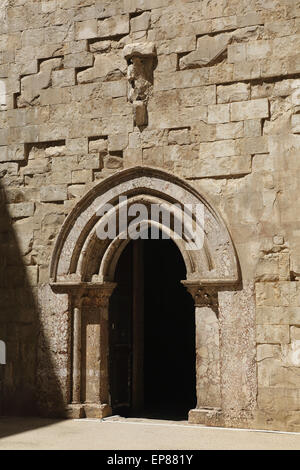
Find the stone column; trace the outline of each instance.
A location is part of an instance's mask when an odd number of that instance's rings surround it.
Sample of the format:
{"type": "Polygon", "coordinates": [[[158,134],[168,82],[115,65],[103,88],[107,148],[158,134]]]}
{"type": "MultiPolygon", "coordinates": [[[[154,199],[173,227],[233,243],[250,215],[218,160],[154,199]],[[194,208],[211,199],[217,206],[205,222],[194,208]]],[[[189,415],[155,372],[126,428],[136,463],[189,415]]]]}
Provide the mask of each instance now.
{"type": "Polygon", "coordinates": [[[72,378],[73,376],[72,387],[72,404],[79,404],[81,400],[81,365],[81,308],[77,306],[78,307],[74,307],[73,314],[73,371],[72,378]]]}
{"type": "Polygon", "coordinates": [[[197,401],[197,408],[189,411],[189,421],[192,423],[219,424],[220,419],[221,403],[220,370],[219,332],[218,309],[218,298],[216,288],[204,287],[197,285],[191,285],[186,282],[183,282],[194,299],[195,305],[196,354],[196,379],[197,401]]]}
{"type": "Polygon", "coordinates": [[[70,293],[70,301],[72,317],[71,321],[72,327],[72,341],[71,345],[72,355],[72,360],[71,365],[72,371],[71,394],[72,398],[71,403],[66,410],[66,417],[75,418],[80,418],[84,417],[84,410],[81,401],[81,335],[82,313],[82,297],[80,292],[75,295],[70,293]]]}
{"type": "Polygon", "coordinates": [[[99,368],[96,372],[99,378],[97,389],[94,396],[95,403],[84,403],[85,417],[102,418],[110,415],[112,412],[110,404],[109,383],[109,324],[108,320],[109,310],[109,303],[110,297],[116,285],[112,283],[102,288],[93,290],[95,291],[89,293],[89,304],[98,309],[99,327],[99,332],[98,355],[99,359],[97,362],[99,368]]]}

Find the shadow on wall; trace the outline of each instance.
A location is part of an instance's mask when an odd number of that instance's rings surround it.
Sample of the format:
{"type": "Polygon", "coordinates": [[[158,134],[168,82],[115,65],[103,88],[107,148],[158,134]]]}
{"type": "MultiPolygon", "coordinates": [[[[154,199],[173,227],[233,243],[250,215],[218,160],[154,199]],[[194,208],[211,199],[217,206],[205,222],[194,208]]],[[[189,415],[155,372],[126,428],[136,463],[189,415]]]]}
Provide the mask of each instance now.
{"type": "MultiPolygon", "coordinates": [[[[55,412],[50,410],[46,411],[48,403],[43,403],[44,411],[48,416],[55,416],[64,405],[60,387],[47,347],[47,340],[44,334],[37,307],[37,288],[30,285],[24,262],[10,216],[7,210],[5,192],[0,179],[0,340],[4,341],[6,346],[6,365],[0,365],[0,416],[38,416],[42,414],[39,404],[41,400],[39,393],[40,385],[37,381],[46,380],[51,384],[51,401],[55,403],[55,412]],[[40,356],[47,371],[47,377],[43,373],[38,377],[37,370],[40,368],[38,364],[38,346],[42,350],[40,356]]],[[[14,432],[22,432],[22,425],[18,431],[14,428],[14,432]]]]}

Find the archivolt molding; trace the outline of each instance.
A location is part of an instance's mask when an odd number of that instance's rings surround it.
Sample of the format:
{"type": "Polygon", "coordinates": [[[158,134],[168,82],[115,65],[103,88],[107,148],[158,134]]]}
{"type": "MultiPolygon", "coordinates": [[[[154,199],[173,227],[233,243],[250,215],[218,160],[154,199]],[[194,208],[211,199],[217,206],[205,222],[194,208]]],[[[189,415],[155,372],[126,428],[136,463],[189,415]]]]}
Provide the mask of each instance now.
{"type": "MultiPolygon", "coordinates": [[[[183,257],[186,267],[186,285],[221,285],[238,282],[238,265],[235,250],[229,233],[223,221],[206,200],[193,188],[184,181],[164,171],[147,167],[135,167],[121,172],[107,179],[96,186],[79,202],[67,218],[58,236],[53,253],[50,270],[50,279],[53,286],[90,285],[103,285],[113,282],[116,265],[121,254],[126,245],[130,240],[122,238],[122,228],[117,226],[117,232],[114,239],[99,240],[96,230],[108,223],[111,217],[118,215],[122,207],[121,196],[127,196],[127,208],[137,203],[142,203],[148,207],[153,203],[164,204],[166,211],[170,209],[171,228],[164,226],[164,220],[154,221],[149,218],[143,220],[143,224],[156,225],[163,232],[167,232],[177,245],[183,257]],[[183,204],[202,205],[203,213],[204,244],[200,249],[189,250],[185,239],[178,240],[175,235],[176,231],[174,222],[177,216],[171,209],[175,204],[182,206],[183,204]],[[106,203],[112,204],[113,208],[101,217],[96,215],[99,210],[106,203]]],[[[195,220],[194,215],[190,214],[188,223],[195,228],[195,220]]]]}

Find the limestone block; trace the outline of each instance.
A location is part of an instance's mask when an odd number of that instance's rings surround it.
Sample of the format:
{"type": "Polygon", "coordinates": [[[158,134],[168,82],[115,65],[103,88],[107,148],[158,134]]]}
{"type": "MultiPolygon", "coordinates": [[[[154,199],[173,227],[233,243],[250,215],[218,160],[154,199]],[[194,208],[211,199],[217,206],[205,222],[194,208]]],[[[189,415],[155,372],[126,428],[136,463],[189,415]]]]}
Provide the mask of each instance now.
{"type": "Polygon", "coordinates": [[[55,58],[42,62],[40,66],[40,70],[37,74],[33,75],[26,76],[21,79],[21,96],[19,97],[18,104],[20,106],[25,106],[31,103],[35,99],[39,97],[41,90],[49,87],[51,82],[51,74],[52,70],[59,68],[63,60],[59,58],[55,58]]]}
{"type": "Polygon", "coordinates": [[[250,42],[246,44],[246,48],[247,60],[257,60],[264,59],[271,56],[274,52],[272,41],[268,41],[262,40],[260,41],[256,41],[250,42]]]}
{"type": "Polygon", "coordinates": [[[133,104],[133,109],[134,119],[135,125],[139,127],[142,126],[146,126],[148,122],[147,106],[145,105],[147,104],[142,101],[134,101],[133,104]]]}
{"type": "Polygon", "coordinates": [[[119,15],[109,18],[107,18],[98,22],[98,36],[103,38],[108,37],[127,34],[129,33],[129,15],[125,14],[126,15],[119,15]]]}
{"type": "Polygon", "coordinates": [[[254,137],[241,139],[237,144],[240,149],[240,153],[243,154],[252,154],[250,155],[259,154],[264,154],[268,152],[269,150],[268,144],[268,140],[267,136],[263,136],[259,137],[254,137]]]}
{"type": "Polygon", "coordinates": [[[35,206],[33,202],[22,202],[24,203],[8,204],[8,209],[11,217],[14,218],[20,218],[29,217],[33,216],[35,208],[35,206]]]}
{"type": "Polygon", "coordinates": [[[182,129],[178,130],[171,130],[168,135],[168,143],[171,144],[176,144],[181,145],[190,144],[190,133],[188,129],[182,129]]]}
{"type": "Polygon", "coordinates": [[[0,146],[0,162],[7,162],[8,160],[8,147],[6,146],[0,146]]]}
{"type": "Polygon", "coordinates": [[[104,97],[110,97],[114,98],[123,97],[127,96],[127,80],[115,80],[117,81],[104,82],[102,88],[104,97]]]}
{"type": "Polygon", "coordinates": [[[216,139],[218,140],[233,139],[242,138],[244,135],[244,123],[242,122],[234,122],[236,123],[232,123],[218,124],[216,127],[216,139]]]}
{"type": "Polygon", "coordinates": [[[151,17],[149,12],[145,12],[140,15],[136,17],[133,17],[130,21],[130,26],[131,32],[141,31],[146,30],[148,29],[150,25],[150,21],[151,17]]]}
{"type": "Polygon", "coordinates": [[[146,42],[142,43],[132,43],[125,46],[123,50],[123,55],[125,59],[129,59],[133,57],[140,57],[155,56],[156,54],[156,48],[154,43],[152,42],[146,42]]]}
{"type": "Polygon", "coordinates": [[[44,202],[56,202],[63,201],[67,199],[67,186],[65,185],[55,185],[51,186],[45,186],[41,188],[41,201],[44,202]]]}
{"type": "Polygon", "coordinates": [[[231,121],[238,121],[252,119],[265,118],[269,117],[269,106],[268,99],[259,99],[255,100],[231,103],[231,121]]]}
{"type": "MultiPolygon", "coordinates": [[[[265,411],[274,413],[274,417],[278,419],[281,410],[297,410],[299,401],[299,394],[298,390],[288,390],[283,387],[279,388],[280,387],[258,387],[258,404],[259,408],[265,411]]],[[[294,418],[298,419],[297,412],[294,411],[293,414],[294,418]]]]}
{"type": "Polygon", "coordinates": [[[290,342],[290,334],[288,325],[257,325],[257,343],[280,344],[286,344],[290,342]]]}
{"type": "Polygon", "coordinates": [[[123,156],[124,163],[124,167],[127,168],[135,166],[139,166],[142,162],[143,155],[143,150],[140,148],[131,148],[125,150],[123,156]]]}
{"type": "Polygon", "coordinates": [[[226,86],[221,85],[217,87],[217,103],[227,103],[243,101],[250,99],[250,85],[245,83],[237,83],[230,85],[224,85],[226,86]]]}
{"type": "Polygon", "coordinates": [[[78,158],[78,168],[83,169],[98,170],[102,168],[102,157],[103,155],[97,153],[93,153],[95,154],[81,155],[78,158]]]}
{"type": "Polygon", "coordinates": [[[181,108],[177,107],[165,109],[165,113],[158,109],[156,112],[149,111],[148,116],[149,121],[148,123],[149,129],[165,129],[185,127],[194,125],[198,123],[202,120],[207,120],[207,106],[196,106],[193,108],[181,108]]]}
{"type": "Polygon", "coordinates": [[[300,309],[294,306],[294,312],[292,313],[289,307],[262,306],[264,307],[256,307],[256,323],[261,325],[265,324],[269,324],[278,325],[283,324],[290,325],[292,315],[295,319],[300,313],[300,309]]]}
{"type": "Polygon", "coordinates": [[[291,121],[291,128],[293,133],[298,134],[300,133],[300,114],[296,114],[292,116],[291,121]]]}
{"type": "Polygon", "coordinates": [[[92,153],[94,152],[99,153],[106,153],[108,149],[108,140],[105,138],[100,138],[98,139],[93,139],[89,141],[89,152],[92,153]]]}
{"type": "Polygon", "coordinates": [[[237,43],[239,44],[232,44],[228,45],[228,62],[231,63],[235,63],[246,62],[247,58],[247,53],[246,44],[242,43],[237,43]]]}
{"type": "Polygon", "coordinates": [[[174,102],[178,96],[179,101],[182,106],[191,107],[202,105],[212,105],[216,103],[216,85],[209,85],[211,86],[192,87],[194,88],[181,89],[177,91],[174,97],[174,102]]]}
{"type": "MultiPolygon", "coordinates": [[[[10,145],[8,148],[7,161],[22,161],[26,160],[26,155],[25,151],[24,144],[13,144],[15,145],[10,145]]],[[[0,160],[1,162],[1,158],[0,156],[0,160]]],[[[1,146],[0,148],[1,150],[1,146]]]]}
{"type": "Polygon", "coordinates": [[[180,59],[179,64],[181,69],[184,69],[197,66],[203,66],[207,65],[217,59],[226,50],[230,40],[231,35],[227,33],[223,33],[213,37],[209,36],[204,36],[199,38],[197,42],[197,49],[186,55],[180,59]]]}
{"type": "Polygon", "coordinates": [[[245,175],[251,173],[251,158],[249,155],[220,157],[214,158],[210,155],[210,157],[200,155],[199,160],[195,162],[191,169],[185,172],[186,177],[201,177],[205,178],[212,177],[245,175]]]}
{"type": "Polygon", "coordinates": [[[72,184],[77,184],[84,183],[92,181],[92,171],[90,170],[76,170],[72,171],[72,184]]]}
{"type": "Polygon", "coordinates": [[[216,105],[212,105],[208,106],[208,124],[225,123],[230,121],[230,108],[229,104],[220,104],[216,105]]]}
{"type": "Polygon", "coordinates": [[[296,341],[300,340],[300,327],[296,326],[292,326],[291,325],[290,330],[291,341],[296,341]]]}
{"type": "Polygon", "coordinates": [[[113,151],[119,151],[123,150],[127,147],[128,143],[128,134],[115,134],[117,135],[112,135],[108,137],[108,149],[110,152],[113,151]]]}
{"type": "Polygon", "coordinates": [[[96,38],[98,35],[98,24],[97,19],[91,19],[80,22],[76,22],[75,25],[75,38],[76,40],[87,39],[96,38]]]}
{"type": "Polygon", "coordinates": [[[0,79],[0,111],[2,111],[6,109],[7,104],[6,87],[6,80],[1,78],[0,79]]]}
{"type": "Polygon", "coordinates": [[[26,269],[26,273],[27,281],[30,286],[37,286],[38,284],[38,266],[27,266],[26,269]]]}
{"type": "Polygon", "coordinates": [[[104,53],[95,55],[95,61],[93,67],[78,73],[77,78],[78,83],[87,83],[95,81],[108,80],[114,80],[122,78],[126,72],[127,68],[126,63],[123,58],[113,53],[104,54],[104,53]]]}
{"type": "Polygon", "coordinates": [[[104,167],[108,169],[119,169],[123,167],[123,157],[113,156],[107,155],[109,156],[104,157],[104,167]]]}
{"type": "Polygon", "coordinates": [[[61,70],[53,71],[52,74],[52,86],[55,87],[62,87],[75,85],[75,70],[73,69],[69,69],[65,70],[61,70]]]}
{"type": "Polygon", "coordinates": [[[260,12],[254,11],[249,11],[249,12],[242,16],[237,15],[237,26],[241,28],[249,26],[264,24],[264,20],[263,16],[260,12]]]}
{"type": "Polygon", "coordinates": [[[209,68],[209,83],[212,84],[219,84],[226,83],[234,81],[233,76],[234,68],[232,64],[224,63],[226,62],[222,62],[218,64],[209,68]]]}
{"type": "Polygon", "coordinates": [[[236,140],[225,140],[223,141],[203,143],[200,144],[199,156],[202,158],[206,158],[210,159],[213,157],[224,157],[235,156],[237,151],[236,144],[236,140]]]}
{"type": "Polygon", "coordinates": [[[66,152],[69,154],[88,153],[88,139],[84,137],[80,137],[82,138],[72,139],[67,139],[66,144],[66,152]]]}
{"type": "Polygon", "coordinates": [[[75,185],[72,185],[68,186],[68,199],[79,198],[85,193],[85,185],[83,184],[79,184],[75,185]]]}
{"type": "Polygon", "coordinates": [[[70,170],[67,170],[63,171],[52,171],[49,183],[58,184],[70,184],[71,182],[71,172],[70,170]]]}
{"type": "Polygon", "coordinates": [[[178,54],[188,52],[195,50],[196,46],[196,39],[195,35],[192,36],[176,37],[170,40],[157,43],[157,51],[158,55],[165,54],[170,54],[174,53],[178,54]]]}
{"type": "Polygon", "coordinates": [[[92,67],[94,61],[94,57],[92,53],[84,51],[83,52],[73,53],[72,53],[65,55],[64,60],[64,68],[69,68],[92,67]]]}
{"type": "Polygon", "coordinates": [[[158,58],[158,64],[155,71],[159,72],[172,71],[172,72],[176,71],[177,65],[177,54],[173,53],[173,54],[164,55],[160,55],[158,58]]]}
{"type": "Polygon", "coordinates": [[[245,137],[252,137],[261,136],[262,132],[262,123],[261,119],[256,119],[250,120],[251,119],[244,121],[244,133],[245,137]]]}
{"type": "Polygon", "coordinates": [[[159,8],[166,6],[168,6],[168,0],[124,0],[124,11],[133,12],[144,10],[149,10],[159,8]]]}
{"type": "MultiPolygon", "coordinates": [[[[283,365],[286,367],[286,366],[290,366],[299,368],[300,364],[300,344],[299,331],[299,327],[290,327],[291,342],[287,345],[282,345],[281,348],[283,365]]],[[[295,385],[297,386],[296,382],[295,385]]]]}
{"type": "Polygon", "coordinates": [[[157,148],[153,148],[143,149],[143,156],[142,158],[143,164],[156,167],[159,166],[159,167],[163,167],[164,159],[164,152],[163,147],[155,147],[157,148]]]}
{"type": "Polygon", "coordinates": [[[280,358],[280,354],[281,350],[279,345],[263,344],[258,344],[257,347],[257,362],[262,361],[266,359],[279,358],[280,358]]]}

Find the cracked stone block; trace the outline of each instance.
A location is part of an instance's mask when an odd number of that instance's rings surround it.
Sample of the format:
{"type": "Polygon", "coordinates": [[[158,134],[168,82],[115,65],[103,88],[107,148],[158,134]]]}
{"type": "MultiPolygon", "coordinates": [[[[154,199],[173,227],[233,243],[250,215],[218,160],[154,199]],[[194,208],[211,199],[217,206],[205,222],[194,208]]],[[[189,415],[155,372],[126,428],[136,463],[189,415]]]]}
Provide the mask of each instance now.
{"type": "Polygon", "coordinates": [[[225,33],[212,37],[208,36],[204,36],[198,39],[197,44],[197,49],[193,51],[181,58],[179,62],[180,66],[180,69],[185,69],[189,68],[205,66],[214,61],[223,54],[226,50],[231,38],[230,34],[225,33]]]}
{"type": "Polygon", "coordinates": [[[36,74],[27,76],[21,79],[21,94],[18,100],[18,105],[20,107],[29,105],[36,99],[40,96],[41,90],[45,89],[49,87],[51,83],[51,75],[52,71],[59,68],[62,64],[62,58],[53,58],[55,59],[46,60],[40,64],[40,71],[36,74]]]}
{"type": "Polygon", "coordinates": [[[113,80],[117,80],[123,77],[126,73],[127,68],[126,63],[123,58],[113,53],[96,54],[95,57],[95,61],[93,67],[87,69],[77,74],[77,79],[78,83],[87,83],[95,81],[113,80]]]}

